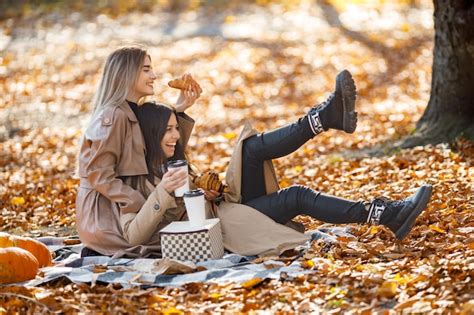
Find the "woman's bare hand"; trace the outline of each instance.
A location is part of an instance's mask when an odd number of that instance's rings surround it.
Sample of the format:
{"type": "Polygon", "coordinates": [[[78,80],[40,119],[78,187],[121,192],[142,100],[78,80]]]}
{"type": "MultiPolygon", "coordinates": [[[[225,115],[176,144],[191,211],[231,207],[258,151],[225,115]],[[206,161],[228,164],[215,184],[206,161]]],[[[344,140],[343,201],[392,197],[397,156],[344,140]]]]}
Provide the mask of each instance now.
{"type": "Polygon", "coordinates": [[[204,190],[206,200],[211,201],[215,199],[220,196],[220,193],[214,190],[209,190],[211,191],[204,190]]]}
{"type": "Polygon", "coordinates": [[[187,177],[188,175],[187,170],[183,169],[171,169],[163,175],[162,180],[161,182],[165,190],[169,193],[171,193],[176,189],[182,186],[186,183],[187,177]]]}

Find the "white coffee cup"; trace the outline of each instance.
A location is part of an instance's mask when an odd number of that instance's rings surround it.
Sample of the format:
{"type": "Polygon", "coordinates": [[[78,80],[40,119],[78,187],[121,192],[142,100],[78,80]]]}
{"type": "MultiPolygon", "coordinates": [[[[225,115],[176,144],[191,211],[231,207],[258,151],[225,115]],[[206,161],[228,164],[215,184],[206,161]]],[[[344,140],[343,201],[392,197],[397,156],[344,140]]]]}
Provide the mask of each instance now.
{"type": "MultiPolygon", "coordinates": [[[[175,160],[173,161],[169,161],[167,165],[168,169],[168,170],[173,169],[185,169],[187,173],[188,169],[188,165],[186,160],[175,160]]],[[[180,187],[176,188],[174,192],[176,197],[182,197],[185,192],[190,190],[189,185],[189,176],[186,176],[186,183],[180,187]]]]}
{"type": "Polygon", "coordinates": [[[199,227],[205,225],[205,201],[204,192],[201,188],[185,192],[183,197],[189,221],[191,227],[199,227]]]}

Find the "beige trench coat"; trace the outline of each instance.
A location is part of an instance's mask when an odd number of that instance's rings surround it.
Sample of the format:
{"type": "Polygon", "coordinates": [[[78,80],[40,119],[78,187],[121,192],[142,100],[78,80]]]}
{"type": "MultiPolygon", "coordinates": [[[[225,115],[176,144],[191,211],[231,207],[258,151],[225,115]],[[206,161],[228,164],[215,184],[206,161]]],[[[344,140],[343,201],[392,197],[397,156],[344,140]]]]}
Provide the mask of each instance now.
{"type": "MultiPolygon", "coordinates": [[[[159,240],[145,245],[132,246],[124,237],[120,222],[120,217],[125,214],[138,212],[145,203],[145,199],[141,193],[125,184],[119,177],[126,176],[142,175],[148,173],[145,159],[145,146],[143,136],[137,118],[126,101],[116,106],[105,108],[101,112],[95,113],[89,126],[86,130],[79,153],[78,162],[80,181],[76,199],[76,226],[80,239],[84,245],[105,255],[112,255],[127,249],[138,256],[146,256],[150,251],[159,250],[159,240]]],[[[195,122],[188,116],[184,114],[178,114],[178,120],[180,125],[182,144],[186,145],[195,122]]]]}

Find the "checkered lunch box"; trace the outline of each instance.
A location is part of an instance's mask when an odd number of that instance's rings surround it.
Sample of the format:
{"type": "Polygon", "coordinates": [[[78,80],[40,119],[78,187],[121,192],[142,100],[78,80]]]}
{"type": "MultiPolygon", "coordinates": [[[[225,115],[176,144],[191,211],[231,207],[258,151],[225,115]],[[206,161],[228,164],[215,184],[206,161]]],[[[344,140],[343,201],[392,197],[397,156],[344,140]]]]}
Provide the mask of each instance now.
{"type": "Polygon", "coordinates": [[[173,222],[160,231],[162,256],[168,258],[184,261],[200,262],[210,259],[214,259],[221,258],[224,253],[223,243],[220,223],[219,219],[206,219],[206,224],[198,228],[190,228],[188,221],[173,222]]]}

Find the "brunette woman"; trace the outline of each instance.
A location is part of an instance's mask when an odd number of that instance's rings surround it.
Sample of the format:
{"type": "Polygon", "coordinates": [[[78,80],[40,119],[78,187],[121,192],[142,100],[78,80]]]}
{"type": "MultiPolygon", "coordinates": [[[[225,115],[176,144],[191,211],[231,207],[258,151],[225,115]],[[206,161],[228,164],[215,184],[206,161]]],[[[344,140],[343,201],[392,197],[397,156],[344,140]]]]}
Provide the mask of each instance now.
{"type": "MultiPolygon", "coordinates": [[[[284,226],[295,216],[304,214],[328,223],[358,223],[381,224],[390,229],[400,241],[408,235],[420,213],[425,209],[430,198],[432,190],[431,185],[423,185],[409,198],[397,201],[378,198],[370,202],[352,201],[325,194],[304,186],[296,185],[283,189],[278,189],[278,183],[271,160],[290,154],[318,134],[330,128],[353,133],[357,125],[357,115],[355,111],[356,90],[352,77],[348,71],[344,71],[337,75],[335,91],[326,102],[310,110],[309,113],[295,122],[277,129],[262,133],[258,133],[247,125],[241,134],[226,174],[226,180],[231,192],[224,195],[224,201],[219,204],[217,213],[220,218],[224,234],[224,244],[227,249],[240,254],[255,254],[276,253],[302,242],[307,239],[303,235],[284,226]]],[[[146,103],[140,109],[138,117],[144,133],[147,152],[147,162],[150,177],[165,178],[161,166],[169,159],[182,158],[182,150],[177,139],[179,126],[175,114],[161,105],[146,103]],[[163,114],[168,120],[168,128],[164,134],[158,130],[161,126],[154,123],[163,114]]],[[[165,215],[170,211],[175,211],[169,204],[160,206],[165,215]]],[[[219,196],[215,191],[207,191],[206,195],[209,200],[219,196]]]]}

